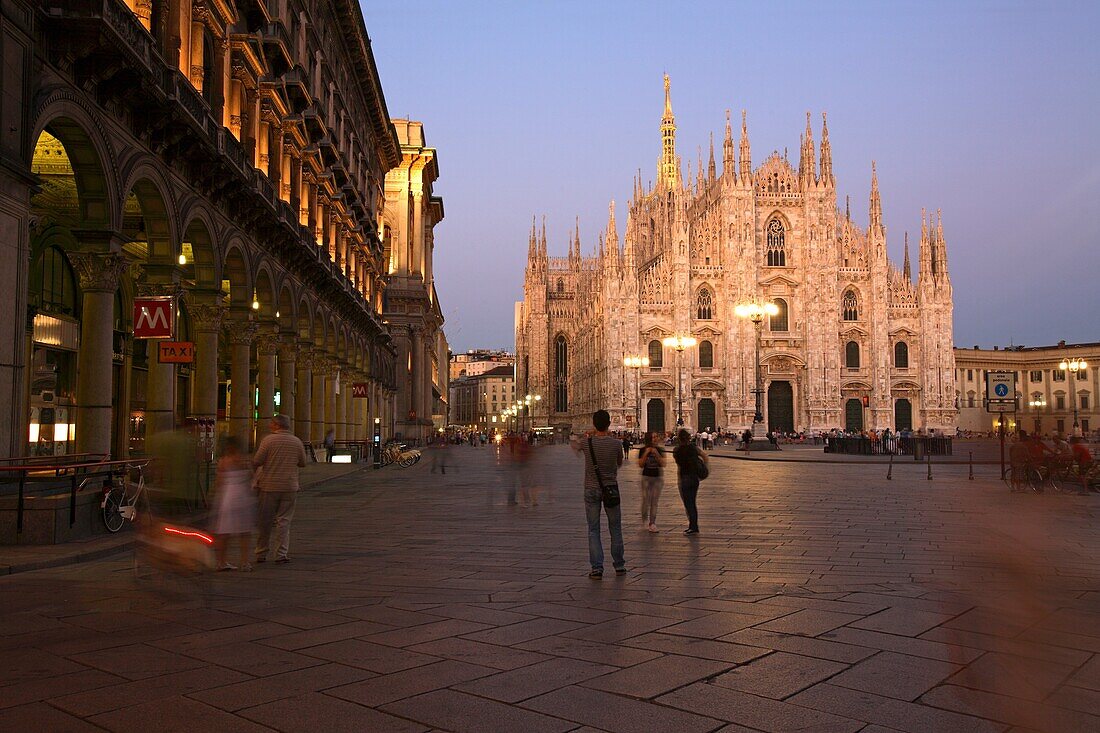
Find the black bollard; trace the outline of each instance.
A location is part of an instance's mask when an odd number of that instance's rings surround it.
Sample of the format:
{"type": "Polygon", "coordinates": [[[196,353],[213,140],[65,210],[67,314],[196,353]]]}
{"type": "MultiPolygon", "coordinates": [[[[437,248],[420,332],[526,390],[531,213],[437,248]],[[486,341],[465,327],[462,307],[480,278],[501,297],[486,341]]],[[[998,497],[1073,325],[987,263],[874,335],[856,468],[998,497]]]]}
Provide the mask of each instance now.
{"type": "Polygon", "coordinates": [[[974,480],[973,463],[973,454],[971,450],[969,453],[969,473],[968,480],[974,480]]]}
{"type": "Polygon", "coordinates": [[[892,480],[892,473],[893,455],[891,452],[889,459],[889,463],[888,472],[886,478],[888,480],[892,480]]]}
{"type": "Polygon", "coordinates": [[[927,463],[928,469],[927,480],[932,481],[933,479],[932,475],[931,456],[930,452],[927,456],[927,463]]]}

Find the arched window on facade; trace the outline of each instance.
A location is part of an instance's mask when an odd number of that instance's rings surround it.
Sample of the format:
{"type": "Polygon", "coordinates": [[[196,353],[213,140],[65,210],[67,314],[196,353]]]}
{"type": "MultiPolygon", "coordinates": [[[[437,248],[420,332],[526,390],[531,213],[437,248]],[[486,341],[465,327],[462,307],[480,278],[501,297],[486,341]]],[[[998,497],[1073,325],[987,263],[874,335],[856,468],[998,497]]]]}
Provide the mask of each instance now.
{"type": "Polygon", "coordinates": [[[64,252],[56,247],[48,247],[42,254],[37,272],[38,281],[31,284],[33,296],[33,287],[37,284],[38,308],[44,312],[77,317],[77,298],[74,272],[64,252]]]}
{"type": "Polygon", "coordinates": [[[708,340],[704,340],[699,343],[698,351],[699,367],[704,368],[713,368],[714,362],[714,351],[712,342],[708,340]]]}
{"type": "Polygon", "coordinates": [[[709,288],[703,287],[699,292],[697,298],[697,319],[702,320],[709,320],[713,319],[714,312],[713,303],[713,296],[709,288]]]}
{"type": "Polygon", "coordinates": [[[849,368],[855,369],[860,367],[860,348],[858,343],[854,341],[850,341],[846,343],[845,352],[845,366],[849,368]]]}
{"type": "Polygon", "coordinates": [[[895,344],[894,351],[894,364],[895,368],[909,368],[909,353],[907,344],[903,341],[900,341],[895,344]]]}
{"type": "Polygon", "coordinates": [[[556,292],[560,294],[564,293],[564,279],[558,278],[556,285],[556,292]]]}
{"type": "Polygon", "coordinates": [[[663,366],[663,349],[661,341],[657,340],[651,340],[648,347],[649,366],[655,368],[659,368],[663,366]]]}
{"type": "Polygon", "coordinates": [[[842,300],[842,316],[844,321],[854,321],[858,320],[858,302],[856,294],[854,290],[847,290],[844,294],[842,300]]]}
{"type": "Polygon", "coordinates": [[[564,335],[558,335],[555,341],[555,412],[564,413],[568,411],[568,346],[564,335]]]}
{"type": "Polygon", "coordinates": [[[766,230],[766,264],[770,267],[782,267],[786,265],[785,258],[785,230],[781,221],[777,218],[773,218],[768,224],[766,230]]]}
{"type": "Polygon", "coordinates": [[[787,302],[781,298],[776,298],[771,301],[778,307],[778,312],[774,315],[769,317],[769,330],[775,332],[787,332],[789,329],[789,310],[787,302]]]}

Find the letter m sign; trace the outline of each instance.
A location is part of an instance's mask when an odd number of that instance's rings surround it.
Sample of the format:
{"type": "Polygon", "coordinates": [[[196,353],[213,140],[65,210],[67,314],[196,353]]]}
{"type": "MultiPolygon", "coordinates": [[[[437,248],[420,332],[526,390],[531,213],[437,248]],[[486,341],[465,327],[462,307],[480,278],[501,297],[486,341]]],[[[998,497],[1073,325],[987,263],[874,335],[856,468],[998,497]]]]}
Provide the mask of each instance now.
{"type": "Polygon", "coordinates": [[[174,333],[174,298],[170,297],[160,298],[134,298],[134,337],[140,339],[172,338],[174,333]]]}

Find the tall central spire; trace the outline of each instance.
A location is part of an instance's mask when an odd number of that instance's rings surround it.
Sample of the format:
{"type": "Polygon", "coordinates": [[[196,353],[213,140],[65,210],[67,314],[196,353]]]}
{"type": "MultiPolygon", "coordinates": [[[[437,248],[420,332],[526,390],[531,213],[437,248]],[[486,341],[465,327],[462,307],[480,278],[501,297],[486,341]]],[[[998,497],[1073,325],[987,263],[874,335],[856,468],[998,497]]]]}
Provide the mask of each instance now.
{"type": "Polygon", "coordinates": [[[661,123],[662,153],[659,177],[665,188],[670,189],[679,188],[679,165],[675,148],[675,136],[676,128],[671,104],[670,83],[669,75],[665,74],[664,79],[665,101],[664,112],[661,123]]]}

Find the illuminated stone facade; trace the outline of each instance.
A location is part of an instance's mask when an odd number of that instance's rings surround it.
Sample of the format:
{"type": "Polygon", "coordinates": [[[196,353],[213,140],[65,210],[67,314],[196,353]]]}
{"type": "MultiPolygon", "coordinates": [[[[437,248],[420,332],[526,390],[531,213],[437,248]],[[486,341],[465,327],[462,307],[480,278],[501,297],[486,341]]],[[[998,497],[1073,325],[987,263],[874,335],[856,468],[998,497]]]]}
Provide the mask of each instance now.
{"type": "Polygon", "coordinates": [[[14,0],[0,4],[3,64],[0,103],[0,283],[10,303],[0,323],[0,454],[94,452],[123,457],[143,450],[144,436],[196,417],[251,442],[259,438],[275,410],[292,417],[297,435],[318,442],[330,427],[341,441],[366,439],[377,420],[385,437],[393,432],[398,381],[397,353],[382,319],[387,270],[382,238],[387,172],[400,163],[405,150],[388,112],[360,6],[355,0],[53,0],[49,3],[14,0]],[[195,344],[192,364],[162,363],[155,343],[133,338],[133,299],[146,295],[176,297],[179,315],[174,337],[195,344]]]}
{"type": "Polygon", "coordinates": [[[621,246],[613,201],[606,226],[591,255],[582,255],[579,228],[571,235],[567,257],[549,257],[545,224],[531,230],[523,300],[515,310],[518,392],[542,394],[534,424],[586,426],[593,409],[608,408],[617,427],[672,430],[681,396],[683,421],[689,428],[743,429],[753,424],[756,328],[733,312],[740,302],[768,300],[780,306],[780,313],[764,322],[761,333],[763,412],[767,427],[782,430],[904,427],[953,430],[956,422],[951,287],[941,218],[922,215],[918,275],[913,281],[906,242],[905,264],[899,269],[888,260],[878,181],[872,163],[869,222],[864,229],[839,210],[827,126],[823,117],[820,148],[816,148],[808,114],[797,170],[780,153],[773,153],[754,170],[744,113],[737,145],[727,115],[720,174],[712,142],[708,161],[682,176],[667,76],[656,185],[646,186],[636,177],[621,246]],[[680,355],[660,343],[670,335],[693,335],[699,344],[680,355]],[[631,354],[650,358],[647,368],[624,369],[623,358],[631,354]]]}

